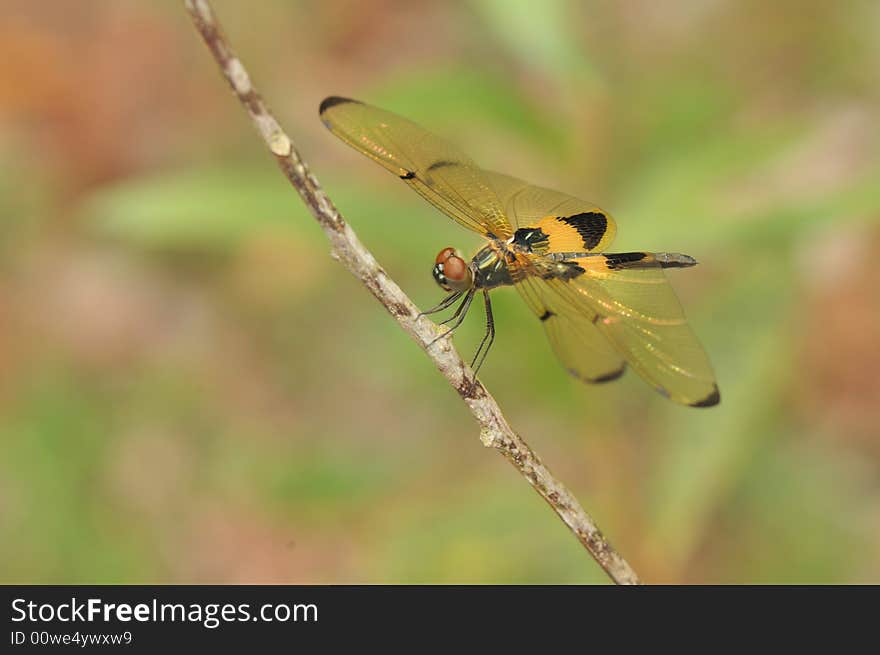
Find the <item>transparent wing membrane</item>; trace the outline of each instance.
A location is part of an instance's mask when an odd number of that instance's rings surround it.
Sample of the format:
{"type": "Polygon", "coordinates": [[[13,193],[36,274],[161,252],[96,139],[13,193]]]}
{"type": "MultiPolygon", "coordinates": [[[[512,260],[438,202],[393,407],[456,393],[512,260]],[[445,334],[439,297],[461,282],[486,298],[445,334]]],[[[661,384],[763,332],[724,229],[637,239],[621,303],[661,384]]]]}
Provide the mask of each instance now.
{"type": "Polygon", "coordinates": [[[585,382],[592,383],[606,382],[617,378],[626,370],[623,359],[596,328],[588,312],[571,305],[568,301],[560,297],[546,281],[538,277],[528,276],[515,286],[527,304],[541,321],[553,350],[563,367],[573,376],[585,382]]]}
{"type": "Polygon", "coordinates": [[[465,227],[486,236],[490,234],[500,238],[509,238],[513,232],[494,190],[479,167],[467,156],[450,143],[430,133],[414,123],[393,113],[350,99],[330,97],[321,104],[320,113],[323,122],[334,134],[399,177],[432,204],[465,227]]]}
{"type": "Polygon", "coordinates": [[[547,282],[558,298],[587,318],[638,374],[664,395],[677,402],[694,406],[709,406],[719,403],[720,397],[711,365],[705,352],[686,320],[679,302],[660,263],[646,264],[639,268],[616,270],[607,268],[607,257],[600,256],[579,261],[585,270],[584,274],[570,280],[552,279],[547,282]]]}

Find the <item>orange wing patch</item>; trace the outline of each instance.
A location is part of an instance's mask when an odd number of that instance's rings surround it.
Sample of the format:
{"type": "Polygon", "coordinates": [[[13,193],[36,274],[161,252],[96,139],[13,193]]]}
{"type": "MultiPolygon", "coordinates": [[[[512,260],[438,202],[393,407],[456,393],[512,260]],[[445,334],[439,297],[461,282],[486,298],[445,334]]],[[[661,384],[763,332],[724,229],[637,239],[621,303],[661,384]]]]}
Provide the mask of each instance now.
{"type": "Polygon", "coordinates": [[[547,216],[541,219],[533,226],[517,230],[518,241],[527,246],[534,252],[542,254],[551,253],[575,253],[600,251],[606,247],[615,236],[614,222],[602,211],[597,208],[591,211],[583,212],[569,216],[547,216]]]}

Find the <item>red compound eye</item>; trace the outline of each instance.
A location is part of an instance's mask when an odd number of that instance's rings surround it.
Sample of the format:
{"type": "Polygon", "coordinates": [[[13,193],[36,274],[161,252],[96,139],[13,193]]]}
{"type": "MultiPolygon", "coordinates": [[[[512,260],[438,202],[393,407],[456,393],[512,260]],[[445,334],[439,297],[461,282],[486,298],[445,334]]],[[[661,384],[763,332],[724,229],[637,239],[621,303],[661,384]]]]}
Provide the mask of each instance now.
{"type": "Polygon", "coordinates": [[[444,261],[443,273],[448,280],[458,282],[466,279],[468,271],[468,267],[464,260],[453,254],[444,261]]]}
{"type": "Polygon", "coordinates": [[[436,264],[444,263],[452,256],[454,256],[455,250],[451,247],[447,247],[440,251],[435,260],[436,264]]]}

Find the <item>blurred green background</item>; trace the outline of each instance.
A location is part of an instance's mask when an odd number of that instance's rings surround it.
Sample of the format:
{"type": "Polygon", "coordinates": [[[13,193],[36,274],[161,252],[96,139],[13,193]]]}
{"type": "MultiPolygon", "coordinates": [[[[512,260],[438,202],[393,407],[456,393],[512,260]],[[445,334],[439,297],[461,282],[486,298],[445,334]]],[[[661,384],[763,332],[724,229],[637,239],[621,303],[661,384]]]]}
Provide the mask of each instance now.
{"type": "MultiPolygon", "coordinates": [[[[342,212],[390,273],[422,308],[440,299],[429,271],[437,250],[450,244],[472,252],[478,239],[445,219],[398,181],[327,133],[316,116],[320,100],[331,93],[356,97],[403,114],[459,143],[481,164],[595,201],[618,219],[617,249],[689,252],[702,265],[670,276],[716,368],[724,401],[712,411],[674,407],[631,373],[612,385],[583,387],[557,366],[539,324],[511,289],[495,293],[499,337],[481,375],[515,426],[577,495],[646,582],[880,582],[880,92],[880,3],[783,1],[586,2],[476,0],[462,3],[373,0],[248,3],[224,0],[213,5],[253,78],[342,212]]],[[[3,1],[0,59],[0,582],[604,583],[603,573],[504,459],[481,447],[472,417],[432,365],[363,288],[331,258],[323,235],[267,154],[177,1],[3,1]]],[[[478,310],[455,340],[467,357],[482,333],[478,310]]]]}

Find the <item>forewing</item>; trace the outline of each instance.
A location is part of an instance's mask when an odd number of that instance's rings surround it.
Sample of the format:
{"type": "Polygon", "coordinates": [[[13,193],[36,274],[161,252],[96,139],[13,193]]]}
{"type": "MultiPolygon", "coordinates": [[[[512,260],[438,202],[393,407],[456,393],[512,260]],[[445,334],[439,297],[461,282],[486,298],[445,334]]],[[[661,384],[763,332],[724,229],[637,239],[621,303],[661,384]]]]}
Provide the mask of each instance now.
{"type": "Polygon", "coordinates": [[[609,247],[616,233],[616,223],[609,214],[594,204],[558,191],[536,186],[507,175],[490,171],[484,171],[485,176],[496,193],[504,212],[514,227],[522,229],[523,238],[532,230],[541,232],[532,239],[532,251],[540,253],[566,253],[601,252],[609,247]]]}
{"type": "Polygon", "coordinates": [[[554,352],[565,369],[575,377],[589,383],[598,383],[614,380],[625,372],[625,362],[593,324],[593,319],[581,304],[572,305],[570,301],[562,297],[539,276],[526,276],[515,286],[527,304],[541,321],[554,352]]]}
{"type": "Polygon", "coordinates": [[[331,132],[399,177],[440,210],[464,226],[485,236],[509,238],[513,230],[505,216],[495,191],[483,173],[470,158],[450,143],[428,132],[411,121],[392,113],[354,100],[330,96],[322,102],[320,108],[321,119],[331,132]]]}
{"type": "Polygon", "coordinates": [[[645,264],[641,267],[621,270],[615,269],[614,256],[599,255],[577,260],[577,264],[585,272],[568,280],[557,278],[546,281],[557,297],[571,307],[576,307],[643,378],[664,395],[679,403],[699,407],[716,405],[721,399],[711,365],[703,348],[685,319],[681,306],[660,263],[645,264]]]}

